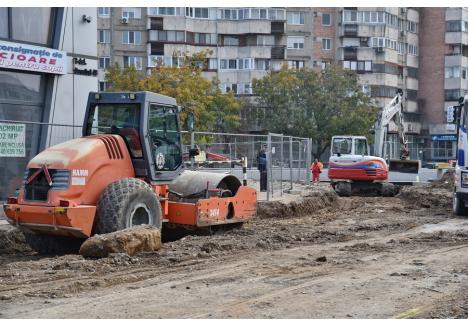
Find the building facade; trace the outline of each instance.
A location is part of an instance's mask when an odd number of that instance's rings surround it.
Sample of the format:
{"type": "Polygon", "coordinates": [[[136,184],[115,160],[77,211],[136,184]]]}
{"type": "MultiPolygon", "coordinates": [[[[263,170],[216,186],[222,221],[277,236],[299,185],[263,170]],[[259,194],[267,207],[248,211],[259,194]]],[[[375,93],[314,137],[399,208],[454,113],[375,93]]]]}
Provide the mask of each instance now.
{"type": "Polygon", "coordinates": [[[0,200],[4,198],[15,191],[20,186],[27,162],[42,149],[63,139],[81,135],[80,128],[65,127],[55,128],[47,124],[81,125],[89,92],[97,89],[96,27],[96,8],[14,8],[0,7],[0,138],[0,200]]]}
{"type": "MultiPolygon", "coordinates": [[[[144,72],[160,64],[181,65],[180,53],[210,50],[203,74],[209,79],[218,78],[222,91],[229,91],[252,100],[252,80],[266,75],[268,71],[280,69],[283,64],[295,69],[308,68],[320,70],[333,63],[358,72],[363,91],[371,96],[381,108],[395,96],[397,89],[403,89],[405,100],[405,128],[409,138],[411,158],[428,161],[446,160],[455,157],[455,128],[446,122],[445,110],[467,92],[468,12],[466,8],[351,7],[332,8],[320,7],[309,8],[293,7],[274,8],[167,7],[144,8],[98,8],[98,23],[99,89],[106,90],[105,69],[109,64],[116,63],[123,67],[131,65],[144,72]]],[[[399,156],[399,146],[395,126],[391,124],[386,145],[390,157],[399,156]]],[[[248,108],[241,113],[249,131],[261,129],[261,121],[255,121],[248,108]]]]}
{"type": "MultiPolygon", "coordinates": [[[[423,141],[421,135],[421,115],[418,104],[418,93],[419,87],[417,78],[419,66],[419,11],[411,8],[341,8],[340,13],[341,24],[337,30],[340,38],[338,56],[344,68],[355,70],[359,75],[363,90],[373,98],[380,107],[386,106],[396,94],[397,89],[402,89],[406,100],[404,114],[406,131],[409,136],[410,153],[412,158],[418,158],[419,148],[423,141]]],[[[399,157],[399,146],[395,126],[391,125],[389,129],[390,133],[386,142],[387,152],[392,157],[399,157]]]]}

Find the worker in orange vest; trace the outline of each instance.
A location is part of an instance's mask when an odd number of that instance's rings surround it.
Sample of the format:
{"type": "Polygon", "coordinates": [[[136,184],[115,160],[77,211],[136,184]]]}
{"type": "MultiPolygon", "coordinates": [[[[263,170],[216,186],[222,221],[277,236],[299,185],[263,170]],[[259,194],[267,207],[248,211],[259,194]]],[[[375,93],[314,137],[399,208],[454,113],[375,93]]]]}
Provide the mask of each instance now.
{"type": "Polygon", "coordinates": [[[320,180],[320,174],[323,167],[323,163],[319,162],[317,158],[316,158],[310,167],[312,174],[312,181],[315,182],[319,182],[320,180]]]}

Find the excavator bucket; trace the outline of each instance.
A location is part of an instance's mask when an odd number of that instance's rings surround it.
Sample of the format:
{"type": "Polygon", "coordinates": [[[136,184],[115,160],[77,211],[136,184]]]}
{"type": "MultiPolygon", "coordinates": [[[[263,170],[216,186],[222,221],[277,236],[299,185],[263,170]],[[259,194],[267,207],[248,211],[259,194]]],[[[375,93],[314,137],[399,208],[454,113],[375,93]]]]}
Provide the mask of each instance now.
{"type": "Polygon", "coordinates": [[[398,172],[416,174],[418,173],[421,165],[421,161],[419,160],[400,160],[392,159],[390,160],[389,161],[389,171],[394,172],[398,172]]]}

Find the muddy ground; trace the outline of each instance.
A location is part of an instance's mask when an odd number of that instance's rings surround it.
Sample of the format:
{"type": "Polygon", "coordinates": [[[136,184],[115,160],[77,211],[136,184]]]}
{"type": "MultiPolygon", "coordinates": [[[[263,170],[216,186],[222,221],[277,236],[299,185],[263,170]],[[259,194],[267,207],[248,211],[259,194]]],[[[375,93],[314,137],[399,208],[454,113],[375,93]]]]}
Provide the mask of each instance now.
{"type": "Polygon", "coordinates": [[[259,208],[260,217],[239,228],[215,230],[214,234],[175,236],[165,242],[161,251],[130,257],[119,253],[102,259],[85,259],[77,255],[49,257],[36,254],[21,244],[21,236],[12,231],[0,231],[0,313],[2,318],[395,318],[468,318],[468,219],[455,218],[451,212],[451,196],[449,187],[433,186],[404,189],[396,198],[366,197],[338,198],[325,185],[317,186],[298,202],[289,200],[284,203],[264,204],[259,208]]]}

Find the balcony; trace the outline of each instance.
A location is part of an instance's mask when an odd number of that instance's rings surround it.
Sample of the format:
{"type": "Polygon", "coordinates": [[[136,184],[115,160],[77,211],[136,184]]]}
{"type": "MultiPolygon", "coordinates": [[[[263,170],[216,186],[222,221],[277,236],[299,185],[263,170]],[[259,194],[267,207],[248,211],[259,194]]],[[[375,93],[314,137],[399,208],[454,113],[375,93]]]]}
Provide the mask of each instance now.
{"type": "Polygon", "coordinates": [[[281,47],[272,47],[271,50],[271,59],[285,59],[285,47],[283,46],[281,47]]]}
{"type": "Polygon", "coordinates": [[[271,23],[271,34],[284,34],[285,32],[285,23],[280,21],[274,21],[272,22],[271,23]]]}
{"type": "Polygon", "coordinates": [[[358,35],[358,25],[356,24],[344,24],[343,27],[343,36],[348,37],[357,37],[358,35]]]}
{"type": "Polygon", "coordinates": [[[357,60],[357,47],[344,47],[343,50],[343,60],[347,61],[350,60],[357,60]]]}

